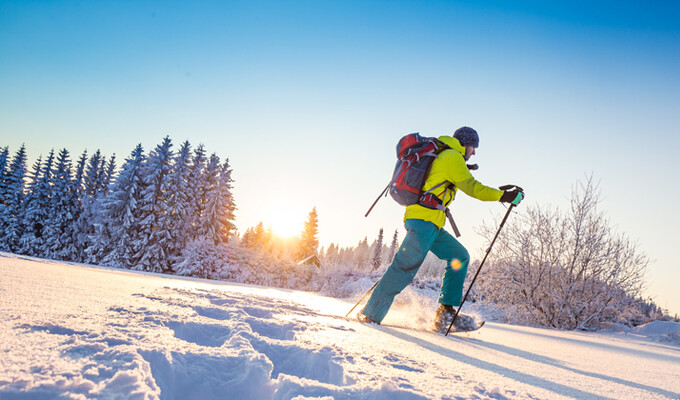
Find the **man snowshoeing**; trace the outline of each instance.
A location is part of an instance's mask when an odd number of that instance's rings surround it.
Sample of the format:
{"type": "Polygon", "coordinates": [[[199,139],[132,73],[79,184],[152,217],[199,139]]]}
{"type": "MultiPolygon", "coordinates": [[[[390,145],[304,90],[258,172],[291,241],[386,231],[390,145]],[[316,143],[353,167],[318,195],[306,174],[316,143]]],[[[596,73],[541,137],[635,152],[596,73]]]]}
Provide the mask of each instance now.
{"type": "MultiPolygon", "coordinates": [[[[443,210],[427,208],[417,204],[406,206],[404,222],[407,233],[391,264],[375,288],[365,307],[357,315],[361,321],[380,324],[390,308],[395,296],[401,292],[413,279],[429,251],[433,252],[437,257],[447,262],[439,299],[440,306],[435,315],[434,330],[445,333],[457,309],[461,304],[463,287],[470,257],[463,245],[445,230],[446,214],[443,210]]],[[[466,164],[467,160],[476,153],[479,143],[479,137],[476,131],[469,127],[460,127],[452,136],[442,136],[437,139],[451,148],[440,152],[433,162],[422,189],[426,191],[435,188],[434,193],[446,207],[452,202],[459,189],[468,195],[483,201],[499,201],[517,205],[524,197],[524,193],[519,189],[500,190],[483,185],[472,176],[466,164]],[[442,185],[442,181],[450,183],[442,185]]],[[[455,325],[471,323],[459,315],[455,325]]]]}

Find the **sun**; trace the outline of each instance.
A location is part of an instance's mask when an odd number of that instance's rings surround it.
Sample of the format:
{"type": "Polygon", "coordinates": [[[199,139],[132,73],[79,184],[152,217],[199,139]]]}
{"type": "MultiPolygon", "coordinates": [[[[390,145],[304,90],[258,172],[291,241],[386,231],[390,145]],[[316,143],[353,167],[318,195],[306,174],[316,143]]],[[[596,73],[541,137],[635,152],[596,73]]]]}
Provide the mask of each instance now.
{"type": "Polygon", "coordinates": [[[271,228],[275,235],[285,238],[297,236],[301,233],[307,217],[306,212],[300,207],[291,202],[278,202],[270,205],[263,210],[262,222],[265,228],[271,228]]]}

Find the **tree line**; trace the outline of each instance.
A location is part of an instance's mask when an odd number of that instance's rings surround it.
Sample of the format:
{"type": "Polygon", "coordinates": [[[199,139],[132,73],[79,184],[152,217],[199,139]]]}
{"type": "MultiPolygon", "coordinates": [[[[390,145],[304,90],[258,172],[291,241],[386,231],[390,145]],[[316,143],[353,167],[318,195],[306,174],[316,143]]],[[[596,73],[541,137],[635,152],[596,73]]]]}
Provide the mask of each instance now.
{"type": "Polygon", "coordinates": [[[227,241],[235,234],[234,213],[236,208],[231,191],[233,183],[228,158],[223,163],[215,153],[208,156],[203,144],[193,149],[186,140],[175,153],[171,140],[167,137],[147,154],[139,143],[117,171],[115,155],[107,158],[98,150],[91,156],[85,151],[74,164],[68,150],[51,151],[45,159],[41,157],[28,169],[25,145],[10,158],[8,146],[0,149],[0,227],[4,233],[0,239],[0,250],[32,256],[156,272],[173,272],[176,264],[182,261],[182,250],[193,240],[208,240],[216,244],[227,241]]]}

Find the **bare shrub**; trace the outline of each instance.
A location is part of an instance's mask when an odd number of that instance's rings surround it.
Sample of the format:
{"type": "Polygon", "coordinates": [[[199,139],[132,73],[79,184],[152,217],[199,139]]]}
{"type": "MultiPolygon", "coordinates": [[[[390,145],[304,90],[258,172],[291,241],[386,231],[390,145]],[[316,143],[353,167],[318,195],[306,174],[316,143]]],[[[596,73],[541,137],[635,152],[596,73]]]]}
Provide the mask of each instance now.
{"type": "MultiPolygon", "coordinates": [[[[643,286],[644,273],[649,262],[649,258],[638,250],[638,246],[624,235],[616,233],[603,212],[598,210],[600,199],[599,191],[591,176],[573,188],[569,210],[564,214],[555,208],[535,206],[521,207],[515,216],[511,217],[501,233],[479,279],[475,297],[502,305],[508,312],[508,320],[517,323],[526,323],[565,329],[598,329],[605,322],[623,322],[635,303],[643,286]]],[[[480,231],[485,237],[492,238],[498,228],[484,225],[480,231]]]]}

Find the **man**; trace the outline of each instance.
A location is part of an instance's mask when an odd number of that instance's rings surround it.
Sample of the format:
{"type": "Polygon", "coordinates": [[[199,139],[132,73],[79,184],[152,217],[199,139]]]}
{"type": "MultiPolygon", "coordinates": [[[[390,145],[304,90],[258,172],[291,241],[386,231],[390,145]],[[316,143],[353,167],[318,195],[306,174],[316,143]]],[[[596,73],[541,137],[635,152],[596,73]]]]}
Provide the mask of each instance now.
{"type": "MultiPolygon", "coordinates": [[[[413,279],[429,251],[447,262],[439,299],[440,306],[435,316],[435,329],[439,331],[446,330],[462,300],[463,286],[470,257],[466,249],[451,235],[443,229],[446,219],[445,211],[432,209],[416,204],[406,207],[404,221],[407,234],[391,264],[375,288],[365,308],[359,312],[358,317],[361,321],[380,324],[389,310],[395,296],[403,290],[413,279]]],[[[432,164],[430,172],[422,188],[425,191],[435,188],[433,192],[446,207],[452,202],[459,189],[468,195],[483,201],[500,201],[517,205],[524,198],[524,194],[520,189],[500,190],[483,185],[474,178],[467,167],[466,162],[476,151],[479,145],[478,133],[470,127],[460,127],[452,136],[442,136],[437,139],[451,148],[440,152],[432,164]]]]}

